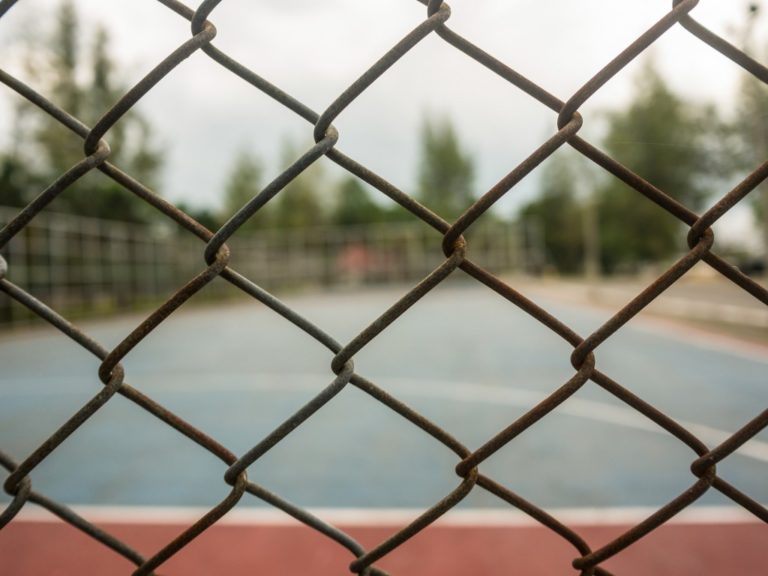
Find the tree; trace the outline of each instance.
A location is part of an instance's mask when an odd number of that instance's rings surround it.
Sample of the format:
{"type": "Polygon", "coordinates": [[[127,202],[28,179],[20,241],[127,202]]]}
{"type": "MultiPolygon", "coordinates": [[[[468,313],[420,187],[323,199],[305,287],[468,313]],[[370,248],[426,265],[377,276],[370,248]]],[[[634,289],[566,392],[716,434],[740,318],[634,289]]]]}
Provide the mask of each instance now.
{"type": "Polygon", "coordinates": [[[472,188],[474,175],[474,163],[470,156],[461,149],[458,138],[452,124],[446,117],[440,120],[424,119],[421,132],[421,152],[418,181],[418,199],[434,212],[451,221],[458,217],[475,199],[472,188]]]}
{"type": "Polygon", "coordinates": [[[27,192],[37,186],[20,153],[19,148],[20,135],[22,131],[19,114],[17,112],[17,120],[14,125],[11,139],[12,145],[11,149],[7,151],[0,151],[0,182],[1,204],[8,206],[24,206],[29,200],[27,192]]]}
{"type": "MultiPolygon", "coordinates": [[[[55,29],[50,36],[40,35],[43,39],[40,44],[31,46],[27,60],[30,73],[37,78],[40,91],[58,106],[91,127],[125,92],[125,87],[114,78],[115,65],[108,51],[109,38],[105,28],[97,28],[91,43],[91,53],[85,61],[81,55],[78,17],[72,0],[64,1],[59,10],[55,29]]],[[[16,182],[24,182],[19,203],[27,203],[46,186],[84,157],[82,140],[57,121],[30,104],[17,107],[17,124],[24,124],[26,129],[17,131],[15,150],[2,154],[3,173],[11,167],[16,182]],[[22,166],[26,174],[18,174],[18,166],[22,166]]],[[[152,212],[146,204],[102,174],[92,171],[62,193],[54,202],[55,209],[89,216],[134,221],[146,221],[152,212]]],[[[151,145],[152,136],[149,124],[133,109],[105,135],[112,151],[109,160],[147,186],[154,187],[162,162],[161,154],[151,145]]]]}
{"type": "MultiPolygon", "coordinates": [[[[218,212],[208,207],[202,206],[196,206],[184,201],[179,201],[175,203],[177,208],[195,220],[210,231],[215,233],[224,221],[218,212]]],[[[178,233],[184,236],[188,236],[186,230],[179,228],[178,233]]]]}
{"type": "Polygon", "coordinates": [[[542,237],[542,242],[547,262],[563,273],[574,273],[582,270],[584,254],[582,207],[577,197],[576,183],[578,176],[576,169],[566,156],[559,153],[548,160],[543,167],[540,183],[539,195],[522,208],[520,215],[523,220],[532,222],[539,226],[542,237]]]}
{"type": "MultiPolygon", "coordinates": [[[[636,81],[635,96],[626,109],[608,114],[608,129],[604,145],[607,153],[664,192],[692,209],[699,209],[708,195],[717,170],[713,153],[713,127],[717,123],[714,109],[697,107],[684,101],[671,91],[649,61],[636,81]]],[[[676,218],[616,178],[610,177],[598,191],[597,199],[600,227],[600,246],[603,268],[607,271],[630,270],[643,263],[666,259],[685,248],[682,225],[676,218]]]]}
{"type": "MultiPolygon", "coordinates": [[[[262,177],[263,169],[259,160],[251,154],[243,150],[237,156],[225,186],[224,197],[224,208],[221,220],[226,221],[258,194],[262,188],[262,177]]],[[[271,204],[269,203],[260,208],[258,212],[242,225],[242,230],[252,230],[262,228],[269,225],[271,208],[271,204]]]]}
{"type": "MultiPolygon", "coordinates": [[[[295,178],[268,203],[274,208],[272,214],[274,225],[282,230],[304,228],[325,224],[325,212],[323,204],[317,191],[323,188],[323,172],[317,161],[295,178]]],[[[299,157],[299,153],[291,143],[285,142],[283,151],[284,165],[289,165],[299,157]]]]}
{"type": "Polygon", "coordinates": [[[382,221],[385,211],[373,201],[364,185],[356,177],[350,176],[342,180],[339,186],[338,195],[338,201],[332,216],[332,223],[341,226],[367,224],[382,221]]]}
{"type": "MultiPolygon", "coordinates": [[[[731,147],[731,170],[742,176],[753,170],[768,158],[768,84],[752,74],[746,72],[742,75],[737,100],[736,115],[730,126],[730,135],[735,138],[728,140],[731,147]]],[[[750,195],[757,219],[762,226],[763,238],[763,268],[768,272],[768,182],[765,181],[750,195]]],[[[757,52],[753,47],[753,35],[754,25],[759,13],[759,6],[754,3],[749,5],[749,16],[741,32],[743,47],[749,53],[757,52]]],[[[762,54],[768,54],[768,50],[763,49],[762,54]]]]}

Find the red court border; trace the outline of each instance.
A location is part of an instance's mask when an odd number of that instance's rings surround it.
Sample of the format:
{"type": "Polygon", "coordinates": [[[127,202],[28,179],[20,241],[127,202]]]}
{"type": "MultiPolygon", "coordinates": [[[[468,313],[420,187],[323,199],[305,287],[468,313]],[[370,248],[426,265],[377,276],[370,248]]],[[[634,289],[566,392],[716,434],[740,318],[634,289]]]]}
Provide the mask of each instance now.
{"type": "MultiPolygon", "coordinates": [[[[385,557],[378,565],[396,576],[461,576],[477,574],[487,576],[541,576],[577,574],[569,565],[577,555],[568,542],[514,512],[461,510],[453,513],[385,557]]],[[[165,576],[253,575],[272,576],[303,574],[310,576],[340,576],[347,573],[352,556],[345,549],[321,535],[274,511],[244,510],[232,514],[207,531],[161,567],[157,574],[165,576]]],[[[768,526],[734,508],[720,509],[692,509],[638,542],[603,565],[619,576],[648,576],[714,575],[765,576],[768,572],[768,526]]],[[[5,576],[129,575],[135,568],[127,561],[66,524],[41,511],[32,511],[5,528],[0,538],[0,565],[5,576]]],[[[118,509],[81,510],[123,541],[148,556],[163,547],[193,521],[200,511],[187,509],[123,509],[121,522],[118,509]]],[[[333,521],[367,547],[375,546],[419,512],[415,511],[365,510],[318,511],[321,516],[333,521]]],[[[594,548],[611,540],[648,514],[646,509],[562,511],[559,517],[579,531],[594,548]]]]}

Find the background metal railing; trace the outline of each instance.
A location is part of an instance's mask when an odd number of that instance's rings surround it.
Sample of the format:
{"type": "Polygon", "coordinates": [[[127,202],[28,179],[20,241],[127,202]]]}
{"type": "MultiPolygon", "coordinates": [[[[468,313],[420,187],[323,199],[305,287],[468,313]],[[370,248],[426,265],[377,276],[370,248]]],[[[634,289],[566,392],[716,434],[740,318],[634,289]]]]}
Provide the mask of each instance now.
{"type": "MultiPolygon", "coordinates": [[[[696,22],[691,15],[699,0],[673,0],[670,10],[566,100],[555,97],[448,27],[451,9],[439,0],[424,1],[427,16],[319,114],[216,48],[212,42],[218,32],[211,21],[221,0],[205,0],[196,10],[174,0],[159,1],[192,24],[192,35],[125,95],[90,128],[19,80],[0,70],[0,81],[84,139],[84,158],[47,188],[0,231],[0,248],[30,228],[48,204],[87,172],[98,170],[161,212],[200,241],[198,252],[205,260],[180,288],[111,350],[101,346],[41,299],[32,286],[22,284],[12,263],[0,259],[0,290],[69,336],[103,361],[97,373],[105,386],[52,436],[19,463],[0,452],[0,464],[10,472],[3,486],[14,500],[0,515],[0,527],[7,525],[27,502],[36,502],[136,564],[135,574],[150,574],[248,496],[266,501],[351,551],[350,571],[360,574],[380,574],[374,563],[429,526],[474,490],[484,490],[526,513],[570,543],[574,549],[573,566],[584,574],[609,574],[602,564],[686,508],[709,490],[717,490],[767,523],[768,509],[729,483],[716,466],[768,425],[768,410],[763,410],[721,444],[713,447],[599,369],[599,347],[698,262],[704,262],[767,306],[768,290],[737,270],[713,251],[714,235],[710,226],[768,177],[768,161],[759,165],[740,183],[701,215],[682,205],[578,135],[584,121],[577,110],[607,82],[672,28],[681,27],[762,81],[768,84],[767,68],[696,22]],[[550,155],[565,144],[570,146],[689,227],[688,252],[591,334],[580,335],[476,261],[470,233],[491,206],[550,155]],[[433,34],[551,109],[558,126],[549,139],[469,207],[455,222],[448,222],[340,150],[334,120],[406,52],[433,34]],[[285,305],[258,284],[259,278],[235,269],[235,242],[240,226],[306,168],[324,156],[397,202],[435,232],[444,256],[426,276],[350,342],[341,343],[285,305]],[[450,275],[467,274],[533,317],[572,345],[573,375],[564,383],[554,383],[551,395],[473,451],[356,371],[353,357],[404,312],[450,275]],[[244,454],[235,453],[128,384],[120,361],[163,321],[187,301],[205,292],[213,279],[221,278],[269,307],[328,348],[329,382],[313,399],[244,454]],[[202,51],[219,64],[305,119],[312,127],[315,144],[214,233],[109,162],[108,133],[123,115],[191,53],[202,51]],[[584,386],[598,386],[647,418],[690,449],[691,486],[619,537],[595,549],[578,532],[483,473],[483,463],[488,457],[537,423],[584,386]],[[355,387],[382,403],[456,454],[456,484],[450,494],[435,494],[435,504],[404,528],[377,545],[367,549],[345,533],[247,479],[246,469],[347,387],[355,387]],[[223,479],[231,488],[230,494],[191,527],[148,559],[64,506],[35,491],[29,474],[117,393],[169,425],[221,460],[223,479]]],[[[1,0],[0,18],[17,2],[1,0]]]]}
{"type": "MultiPolygon", "coordinates": [[[[1,253],[13,271],[16,282],[61,313],[74,318],[101,316],[146,308],[158,304],[196,271],[200,260],[199,243],[177,226],[139,224],[83,217],[74,214],[42,212],[5,246],[1,253]]],[[[229,243],[237,269],[250,278],[258,278],[259,285],[267,290],[286,291],[325,288],[343,288],[400,283],[417,280],[430,272],[442,259],[437,232],[416,222],[392,222],[370,225],[329,226],[283,230],[271,229],[239,235],[229,243]]],[[[526,270],[534,267],[517,226],[498,221],[472,232],[476,255],[494,274],[507,274],[526,270]]],[[[21,324],[38,318],[27,309],[13,305],[9,298],[0,298],[0,325],[21,324]]],[[[214,302],[244,294],[223,289],[225,285],[215,285],[201,295],[214,302]]],[[[0,227],[12,221],[19,210],[0,206],[0,227]]]]}

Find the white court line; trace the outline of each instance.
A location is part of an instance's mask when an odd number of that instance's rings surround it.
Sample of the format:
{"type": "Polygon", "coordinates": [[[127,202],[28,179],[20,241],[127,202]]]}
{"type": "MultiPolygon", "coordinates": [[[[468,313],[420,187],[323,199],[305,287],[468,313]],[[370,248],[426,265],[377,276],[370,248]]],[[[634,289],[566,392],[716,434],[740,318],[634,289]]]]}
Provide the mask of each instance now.
{"type": "MultiPolygon", "coordinates": [[[[75,506],[74,511],[91,522],[102,524],[188,525],[203,517],[211,509],[199,507],[121,507],[75,506]]],[[[411,522],[423,513],[423,509],[308,508],[310,513],[333,525],[377,527],[384,526],[401,527],[411,522]]],[[[636,525],[659,509],[652,507],[618,507],[614,508],[564,508],[547,510],[553,516],[568,526],[619,526],[636,525]]],[[[435,526],[452,527],[540,527],[537,521],[520,511],[505,509],[453,509],[436,521],[435,526]]],[[[667,524],[687,525],[762,524],[760,520],[741,507],[694,507],[685,509],[669,520],[667,524]]],[[[237,508],[226,514],[217,524],[233,526],[299,526],[300,522],[283,512],[273,508],[237,508]]],[[[55,523],[63,521],[40,506],[26,505],[14,521],[41,523],[55,523]]]]}
{"type": "MultiPolygon", "coordinates": [[[[388,391],[402,396],[433,398],[468,403],[512,406],[527,410],[546,399],[546,394],[524,389],[446,381],[396,378],[379,379],[379,385],[388,391]]],[[[316,392],[331,381],[329,375],[319,374],[220,373],[216,372],[217,381],[230,380],[250,381],[246,383],[221,385],[193,384],[182,374],[173,374],[184,383],[165,385],[159,392],[177,391],[186,393],[233,392],[244,392],[265,391],[270,392],[291,391],[316,392]]],[[[608,424],[669,436],[668,432],[632,408],[576,397],[571,397],[555,409],[557,413],[608,424]]],[[[675,419],[677,423],[688,430],[711,448],[725,441],[734,433],[686,420],[675,419]]],[[[768,463],[768,442],[752,439],[741,446],[735,454],[768,463]]],[[[206,376],[197,372],[194,377],[206,376]]]]}
{"type": "MultiPolygon", "coordinates": [[[[648,314],[640,314],[633,317],[631,323],[626,326],[630,329],[653,334],[676,343],[727,355],[763,364],[768,364],[768,346],[736,336],[697,326],[684,322],[696,319],[679,315],[670,315],[658,316],[654,314],[654,300],[647,309],[648,314]]],[[[571,309],[575,312],[587,312],[598,318],[601,324],[605,319],[605,312],[615,313],[616,307],[607,304],[596,302],[579,303],[545,295],[541,298],[551,306],[571,309]]],[[[632,296],[628,294],[624,304],[631,300],[632,296]]]]}
{"type": "MultiPolygon", "coordinates": [[[[387,391],[402,396],[433,398],[460,402],[510,406],[529,409],[544,400],[547,394],[523,389],[445,381],[396,378],[378,379],[378,384],[387,391]]],[[[164,390],[175,389],[188,393],[201,392],[295,391],[318,392],[324,384],[330,383],[329,375],[313,374],[289,374],[242,373],[238,374],[216,374],[222,380],[248,380],[252,383],[220,386],[190,384],[186,379],[183,384],[168,386],[164,390]]],[[[632,408],[572,396],[554,410],[558,413],[599,422],[663,435],[669,437],[669,433],[632,408]]],[[[685,420],[675,419],[677,423],[687,429],[712,449],[731,436],[732,432],[685,420]]],[[[768,463],[768,442],[752,439],[741,446],[735,454],[768,463]]]]}
{"type": "MultiPolygon", "coordinates": [[[[403,394],[448,398],[463,402],[487,403],[529,408],[545,399],[548,395],[531,391],[476,384],[476,385],[448,383],[435,385],[430,383],[428,389],[415,381],[406,389],[399,390],[403,394]]],[[[657,433],[669,436],[668,432],[632,408],[576,397],[570,397],[554,411],[567,415],[644,431],[657,433]]],[[[711,448],[725,441],[732,433],[708,426],[684,420],[675,419],[677,423],[687,429],[711,448]]],[[[739,448],[737,454],[768,463],[768,442],[752,439],[739,448]]]]}
{"type": "Polygon", "coordinates": [[[677,322],[673,318],[650,317],[633,318],[635,329],[674,341],[681,344],[731,356],[762,364],[768,364],[768,346],[708,330],[677,322]]]}

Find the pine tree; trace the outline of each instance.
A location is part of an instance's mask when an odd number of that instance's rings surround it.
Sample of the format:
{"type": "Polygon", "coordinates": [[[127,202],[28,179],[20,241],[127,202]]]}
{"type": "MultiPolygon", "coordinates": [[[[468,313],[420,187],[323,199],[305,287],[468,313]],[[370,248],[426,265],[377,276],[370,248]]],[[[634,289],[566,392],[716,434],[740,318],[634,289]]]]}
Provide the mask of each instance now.
{"type": "Polygon", "coordinates": [[[444,218],[452,221],[462,213],[474,200],[472,186],[474,175],[474,164],[471,158],[460,146],[458,137],[452,124],[446,117],[440,120],[426,119],[422,125],[421,138],[421,152],[418,182],[418,199],[431,210],[444,218]]]}
{"type": "MultiPolygon", "coordinates": [[[[257,195],[262,189],[262,166],[258,159],[247,151],[243,150],[237,155],[226,184],[224,194],[224,206],[221,220],[225,222],[257,195]]],[[[242,225],[242,229],[248,229],[253,230],[270,226],[270,217],[273,207],[270,202],[258,209],[260,210],[242,225]]]]}
{"type": "MultiPolygon", "coordinates": [[[[320,191],[325,188],[323,172],[317,161],[295,178],[271,200],[269,204],[273,209],[272,215],[274,226],[282,230],[291,229],[307,228],[325,224],[325,208],[320,196],[320,191]]],[[[300,154],[294,145],[286,141],[283,151],[283,164],[287,166],[298,158],[300,154]]]]}
{"type": "Polygon", "coordinates": [[[542,238],[542,246],[547,263],[563,273],[574,273],[582,270],[584,254],[582,207],[577,197],[576,183],[579,176],[576,167],[568,157],[559,153],[547,160],[543,166],[538,197],[526,204],[520,214],[523,221],[528,221],[539,227],[542,238]]]}
{"type": "MultiPolygon", "coordinates": [[[[92,126],[126,92],[126,86],[115,77],[116,66],[109,53],[109,37],[105,28],[98,28],[90,42],[91,50],[87,58],[82,58],[79,21],[73,2],[64,1],[59,10],[55,30],[48,36],[41,34],[40,44],[29,46],[28,67],[37,80],[39,91],[55,104],[87,125],[92,126]]],[[[23,186],[23,190],[14,189],[13,197],[0,196],[0,203],[27,203],[58,177],[84,158],[83,140],[57,121],[30,104],[26,103],[17,108],[17,121],[25,127],[16,133],[15,150],[0,155],[0,178],[9,178],[23,186]]],[[[71,212],[93,217],[131,221],[146,221],[154,212],[142,201],[98,171],[92,171],[62,193],[52,204],[52,210],[71,212]]],[[[150,126],[138,112],[132,110],[104,136],[113,152],[108,160],[148,187],[155,188],[163,157],[153,146],[150,126]]]]}
{"type": "MultiPolygon", "coordinates": [[[[635,96],[626,109],[608,114],[608,130],[604,145],[608,154],[661,190],[693,210],[699,210],[710,193],[716,170],[713,154],[713,129],[717,122],[715,112],[711,107],[703,109],[685,101],[673,92],[649,61],[636,81],[635,96]]],[[[667,259],[687,248],[684,237],[684,229],[679,220],[645,197],[616,178],[610,177],[597,193],[600,228],[601,251],[604,269],[608,271],[622,269],[629,271],[642,264],[667,259]]]]}
{"type": "Polygon", "coordinates": [[[380,221],[383,217],[383,210],[372,200],[368,191],[359,179],[351,176],[346,178],[340,183],[338,191],[338,201],[332,217],[333,224],[344,226],[349,225],[368,224],[380,221]]]}

